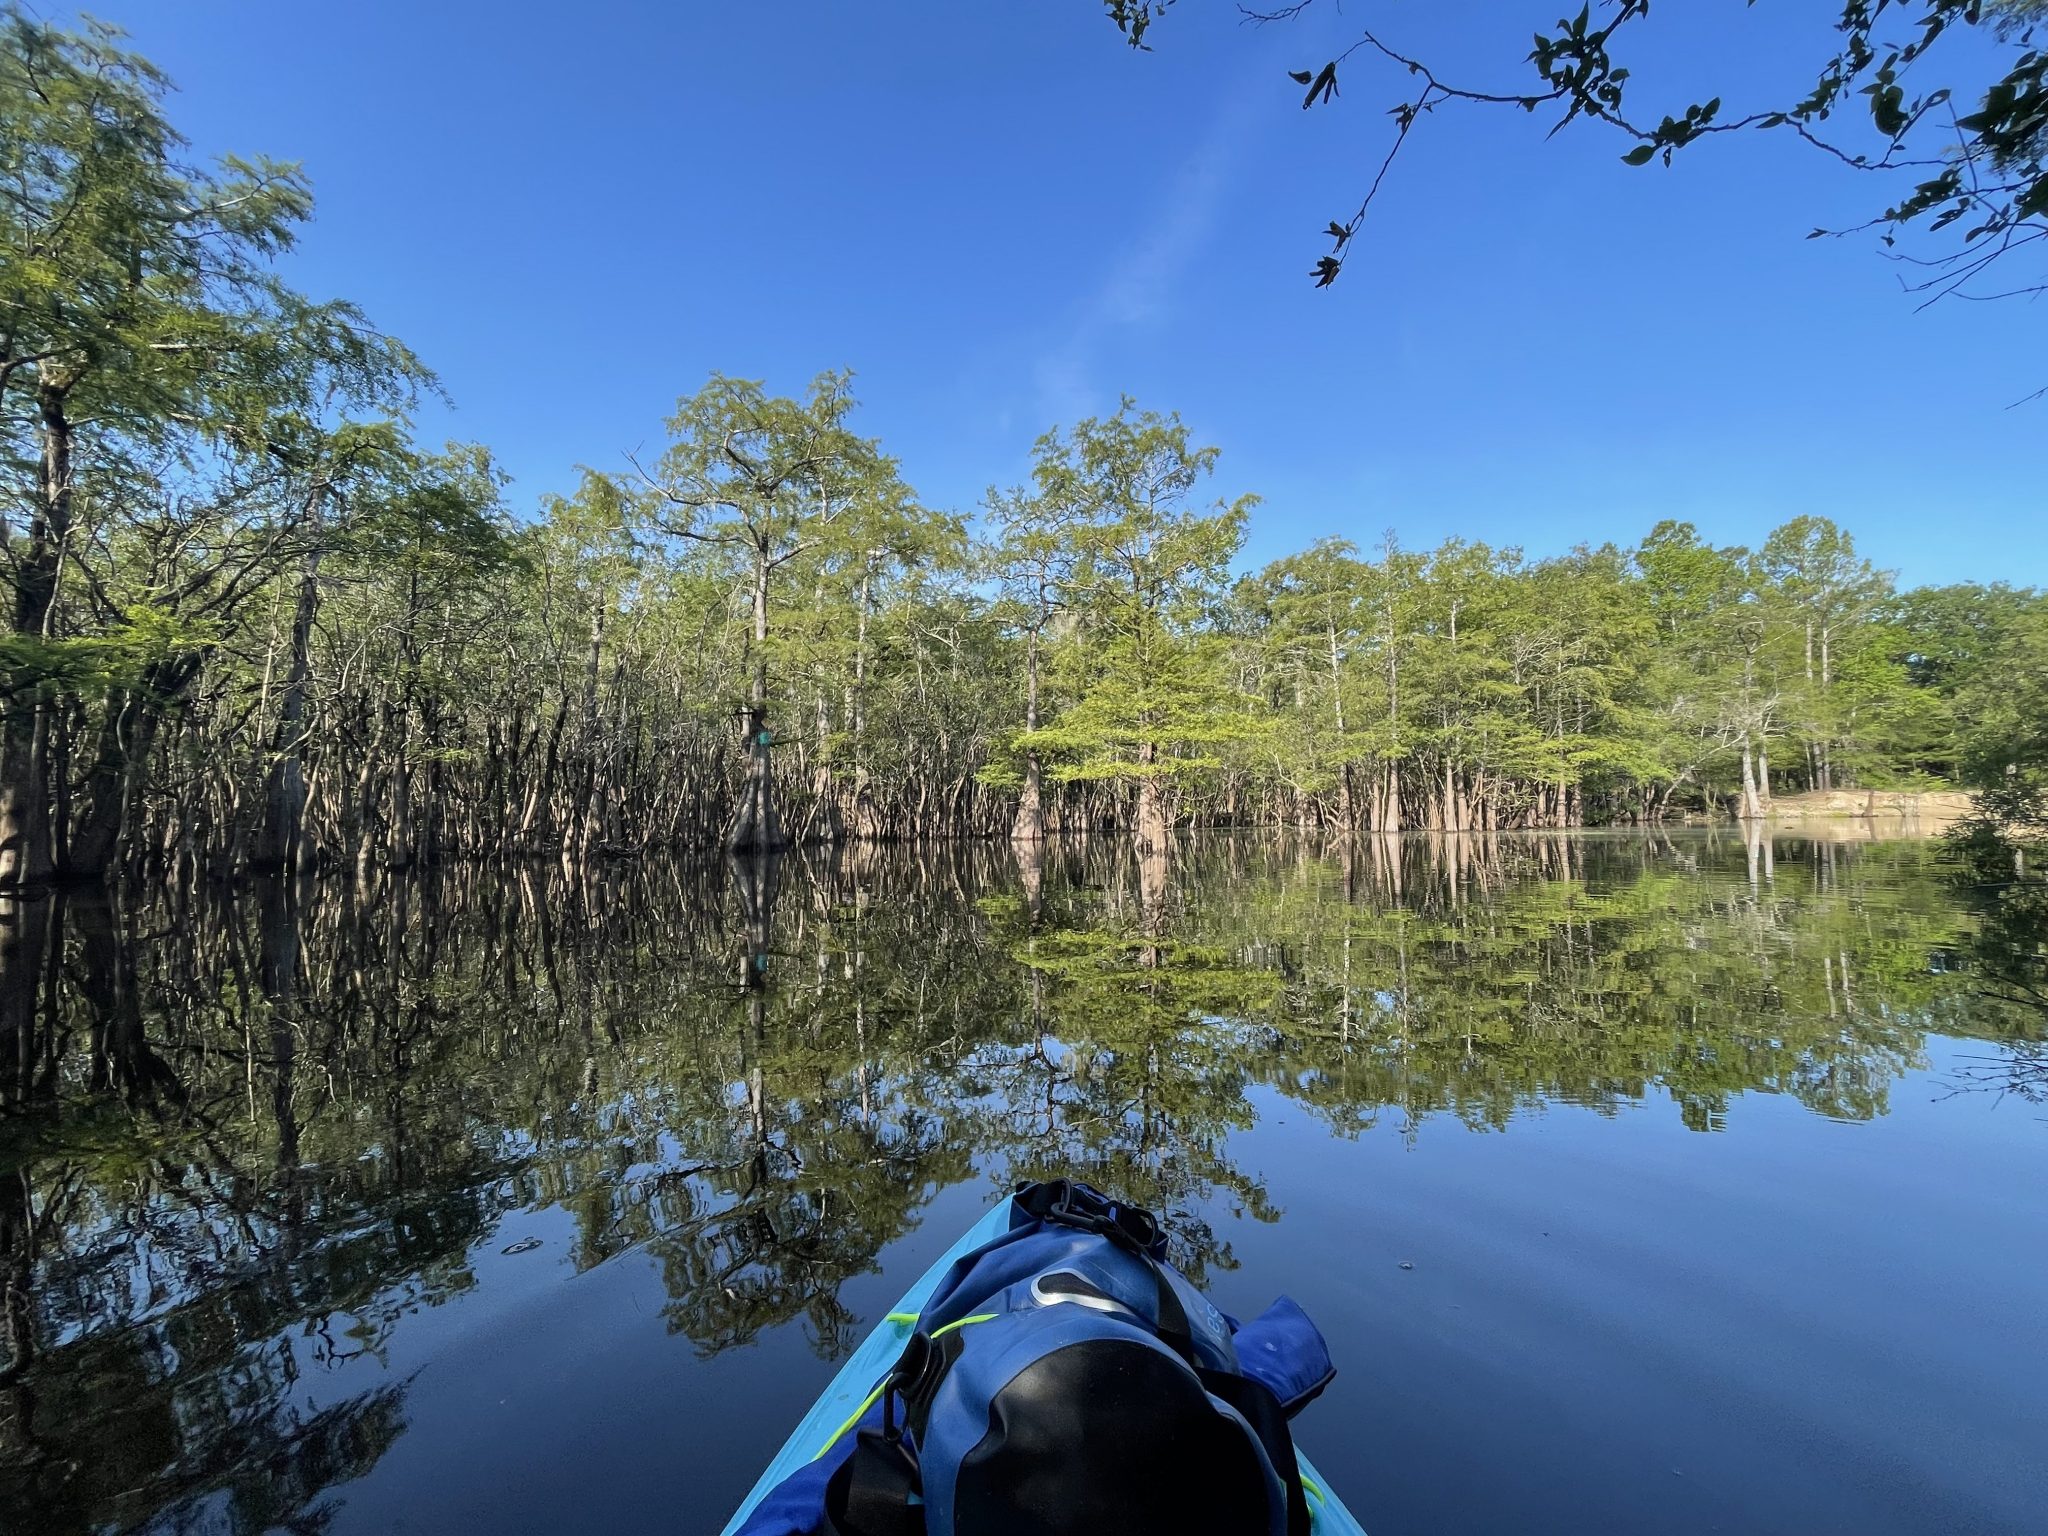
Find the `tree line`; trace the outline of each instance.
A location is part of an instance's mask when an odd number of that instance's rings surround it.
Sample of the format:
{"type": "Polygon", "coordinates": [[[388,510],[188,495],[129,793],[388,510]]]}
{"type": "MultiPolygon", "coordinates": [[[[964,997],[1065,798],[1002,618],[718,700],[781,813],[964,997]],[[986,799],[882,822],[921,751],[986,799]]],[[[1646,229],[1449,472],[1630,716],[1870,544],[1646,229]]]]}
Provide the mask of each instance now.
{"type": "Polygon", "coordinates": [[[421,444],[411,417],[438,386],[424,363],[352,305],[298,293],[277,267],[313,206],[297,168],[260,158],[194,166],[163,105],[168,82],[104,25],[68,32],[11,7],[0,20],[0,467],[7,632],[0,634],[0,883],[18,887],[143,869],[184,876],[546,854],[578,860],[664,849],[1125,828],[1144,847],[1192,821],[1474,831],[1766,811],[1786,789],[2040,783],[2042,753],[2015,745],[2040,717],[2048,607],[2039,593],[1992,585],[1900,592],[1827,517],[1798,516],[1753,550],[1715,546],[1687,524],[1660,523],[1635,547],[1582,548],[1549,560],[1455,539],[1432,551],[1336,538],[1252,572],[1239,561],[1253,496],[1215,497],[1218,456],[1173,415],[1122,405],[1039,439],[1028,480],[963,513],[924,506],[896,460],[858,428],[849,375],[823,373],[799,399],[718,374],[678,404],[661,453],[586,471],[576,492],[517,509],[485,446],[421,444]]]}

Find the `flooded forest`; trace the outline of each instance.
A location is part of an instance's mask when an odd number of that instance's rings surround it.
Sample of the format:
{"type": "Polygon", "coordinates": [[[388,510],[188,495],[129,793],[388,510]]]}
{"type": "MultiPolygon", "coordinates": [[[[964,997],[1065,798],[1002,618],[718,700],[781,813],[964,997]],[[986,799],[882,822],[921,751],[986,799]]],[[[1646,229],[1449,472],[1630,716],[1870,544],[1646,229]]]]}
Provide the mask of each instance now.
{"type": "MultiPolygon", "coordinates": [[[[1750,1148],[1823,1170],[1848,1142],[1887,1171],[1920,1167],[1893,1137],[1964,1126],[1958,1183],[2006,1186],[1965,1255],[1988,1274],[2024,1250],[2036,1211],[2009,1188],[2048,1097],[2039,844],[2048,833],[2048,595],[2000,582],[1904,587],[1818,506],[1745,546],[1648,518],[1639,539],[1544,554],[1463,539],[1409,548],[1398,507],[1365,506],[1310,547],[1255,559],[1258,492],[1164,400],[1041,425],[973,506],[928,505],[836,369],[790,395],[743,376],[684,377],[660,440],[641,453],[594,441],[567,495],[518,492],[484,443],[423,441],[442,388],[426,360],[345,297],[303,293],[289,276],[313,190],[294,164],[193,154],[170,117],[169,82],[113,28],[0,12],[0,1529],[182,1533],[645,1521],[673,1495],[634,1478],[683,1467],[687,1520],[709,1529],[931,1234],[1013,1178],[1071,1172],[1165,1215],[1179,1265],[1226,1296],[1246,1249],[1312,1302],[1347,1362],[1336,1409],[1372,1432],[1320,1458],[1400,1528],[1425,1528],[1424,1492],[1370,1455],[1407,1434],[1398,1403],[1477,1367],[1460,1339],[1369,1400],[1376,1361],[1553,1305],[1641,1276],[1645,1337],[1768,1414],[1716,1418],[1731,1465],[1800,1439],[1819,1409],[1655,1310],[1694,1234],[1661,1223],[1766,1196],[1750,1148]],[[1525,1232],[1498,1271],[1525,1284],[1394,1336],[1409,1257],[1355,1248],[1513,1228],[1463,1164],[1500,1146],[1594,1148],[1544,1181],[1654,1250],[1638,1269],[1525,1232]],[[1877,803],[1975,791],[1968,841],[1879,839],[1877,803]],[[631,1380],[651,1403],[714,1389],[727,1409],[687,1447],[605,1383],[631,1380]],[[607,1466],[577,1487],[500,1462],[530,1432],[607,1466]],[[1794,836],[1773,814],[1815,798],[1849,807],[1844,828],[1794,836]]],[[[1930,1511],[2004,1528],[2039,1388],[2009,1372],[1959,1414],[1982,1433],[1864,1528],[1930,1511]]],[[[1817,1466],[1755,1472],[1757,1497],[1838,1515],[1868,1490],[1817,1466]]],[[[1483,1528],[1485,1486],[1419,1450],[1447,1528],[1483,1528]]],[[[1667,1500],[1675,1458],[1653,1448],[1596,1525],[1667,1500]]],[[[1636,1381],[1619,1345],[1590,1365],[1682,1416],[1705,1396],[1636,1381]]],[[[1842,1250],[1888,1245],[1887,1198],[1864,1200],[1842,1250]]],[[[1956,1350],[1988,1350],[1962,1306],[1925,1328],[1956,1350]]],[[[1955,1210],[1901,1174],[1900,1212],[1955,1210]]],[[[1577,1342],[1515,1381],[1570,1379],[1577,1342]]],[[[1471,1411],[1478,1437],[1549,1419],[1471,1411]]],[[[1768,1318],[1804,1304],[1792,1259],[1768,1318]]],[[[1799,1220],[1757,1217],[1797,1257],[1799,1220]]],[[[1842,1293],[1882,1309],[1879,1270],[1842,1293]]]]}

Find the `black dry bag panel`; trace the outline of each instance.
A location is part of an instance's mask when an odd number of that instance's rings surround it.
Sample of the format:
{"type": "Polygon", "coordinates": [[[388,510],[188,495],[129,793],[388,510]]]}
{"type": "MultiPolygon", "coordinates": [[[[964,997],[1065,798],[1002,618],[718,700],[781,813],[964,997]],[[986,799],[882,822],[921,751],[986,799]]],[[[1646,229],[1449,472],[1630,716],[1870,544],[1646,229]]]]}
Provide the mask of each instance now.
{"type": "Polygon", "coordinates": [[[1070,1536],[1081,1532],[1139,1536],[1263,1536],[1270,1530],[1270,1473],[1244,1429],[1219,1412],[1192,1372],[1178,1361],[1135,1340],[1101,1338],[1059,1349],[1034,1361],[1009,1382],[991,1403],[989,1434],[962,1460],[955,1489],[955,1536],[1070,1536]]]}

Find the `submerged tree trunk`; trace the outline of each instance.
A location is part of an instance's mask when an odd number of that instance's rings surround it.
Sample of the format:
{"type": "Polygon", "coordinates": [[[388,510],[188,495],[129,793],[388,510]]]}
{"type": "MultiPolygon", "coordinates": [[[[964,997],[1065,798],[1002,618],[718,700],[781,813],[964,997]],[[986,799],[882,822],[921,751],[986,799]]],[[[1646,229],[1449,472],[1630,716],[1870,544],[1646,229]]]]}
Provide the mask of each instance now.
{"type": "Polygon", "coordinates": [[[187,1091],[172,1066],[150,1045],[144,1025],[137,974],[136,945],[125,916],[107,898],[82,900],[71,907],[82,941],[79,989],[90,1014],[90,1084],[95,1090],[116,1092],[132,1104],[149,1104],[161,1098],[183,1103],[187,1091]]]}
{"type": "Polygon", "coordinates": [[[1140,927],[1148,942],[1139,949],[1138,962],[1143,968],[1156,969],[1162,964],[1163,955],[1160,940],[1165,936],[1167,899],[1169,886],[1169,860],[1163,847],[1140,850],[1138,856],[1140,927]]]}
{"type": "Polygon", "coordinates": [[[42,894],[26,898],[0,896],[0,1108],[17,1110],[40,1098],[52,1084],[43,1066],[55,1020],[44,1007],[43,988],[53,940],[61,947],[61,929],[56,918],[60,897],[42,894]]]}
{"type": "Polygon", "coordinates": [[[298,930],[296,888],[290,875],[265,878],[260,890],[259,979],[269,1017],[271,1039],[272,1109],[277,1131],[277,1166],[290,1203],[296,1203],[300,1122],[295,1103],[295,1075],[297,1043],[295,1010],[298,987],[300,937],[298,930]]]}
{"type": "Polygon", "coordinates": [[[1020,885],[1028,918],[1034,927],[1039,923],[1042,913],[1046,852],[1042,839],[1032,840],[1019,840],[1013,851],[1017,862],[1020,885]]]}
{"type": "Polygon", "coordinates": [[[1164,852],[1169,842],[1163,778],[1156,772],[1157,744],[1143,741],[1138,747],[1137,756],[1140,772],[1132,830],[1134,847],[1141,856],[1164,852]]]}
{"type": "Polygon", "coordinates": [[[110,869],[134,813],[141,774],[166,712],[197,679],[204,661],[202,652],[185,652],[147,666],[135,688],[114,691],[105,704],[94,761],[87,780],[84,807],[65,852],[63,871],[68,877],[99,878],[110,869]]]}

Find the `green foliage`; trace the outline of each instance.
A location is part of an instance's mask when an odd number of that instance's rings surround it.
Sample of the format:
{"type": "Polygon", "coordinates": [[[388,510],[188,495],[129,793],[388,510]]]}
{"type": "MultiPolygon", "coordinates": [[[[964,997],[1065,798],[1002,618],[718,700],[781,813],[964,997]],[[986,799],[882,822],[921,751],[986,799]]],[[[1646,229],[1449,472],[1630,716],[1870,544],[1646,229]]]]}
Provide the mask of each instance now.
{"type": "MultiPolygon", "coordinates": [[[[1388,172],[1412,130],[1445,104],[1464,103],[1548,114],[1553,135],[1575,121],[1600,124],[1631,143],[1621,157],[1626,165],[1671,164],[1679,151],[1723,134],[1776,131],[1862,172],[1884,175],[1903,189],[1870,223],[1889,249],[1909,233],[1946,234],[1912,253],[1923,274],[1908,286],[1936,296],[1965,290],[2002,257],[2048,235],[2048,50],[2038,45],[2042,8],[2031,0],[1919,0],[1898,4],[1843,0],[1834,19],[1835,51],[1815,66],[1813,87],[1799,98],[1729,111],[1718,94],[1671,111],[1637,106],[1646,85],[1632,78],[1622,47],[1650,23],[1649,0],[1616,0],[1596,16],[1589,4],[1543,31],[1541,9],[1502,23],[1501,41],[1513,48],[1537,26],[1526,62],[1534,76],[1525,89],[1473,88],[1397,45],[1383,22],[1344,26],[1345,45],[1320,66],[1288,71],[1292,87],[1305,87],[1304,110],[1337,102],[1340,83],[1376,67],[1387,73],[1395,140],[1354,213],[1328,223],[1331,250],[1311,270],[1318,288],[1330,285],[1340,273],[1388,172]]],[[[1172,1],[1106,0],[1107,16],[1132,45],[1142,47],[1172,1]]],[[[1261,22],[1294,21],[1318,7],[1302,2],[1255,14],[1261,22]]],[[[1738,18],[1730,14],[1729,57],[1741,57],[1738,18]]],[[[2035,293],[2039,283],[2025,279],[2002,293],[2035,293]]]]}
{"type": "MultiPolygon", "coordinates": [[[[34,882],[76,852],[82,873],[99,873],[139,800],[140,774],[217,650],[243,648],[207,679],[219,694],[275,672],[250,654],[252,620],[276,615],[280,579],[317,562],[412,463],[402,416],[431,378],[404,346],[378,333],[352,304],[307,299],[271,269],[311,212],[310,193],[295,166],[226,157],[209,169],[185,163],[183,141],[162,113],[169,82],[101,23],[68,33],[10,5],[0,12],[0,169],[9,215],[0,225],[0,493],[16,511],[0,527],[0,559],[10,631],[0,656],[0,792],[10,850],[0,879],[34,882]],[[76,807],[78,826],[53,825],[53,807],[76,807]]],[[[271,734],[242,711],[231,730],[243,748],[271,734]]]]}
{"type": "Polygon", "coordinates": [[[52,638],[0,632],[0,676],[6,677],[9,701],[16,695],[99,703],[115,690],[135,686],[150,663],[217,643],[221,632],[215,623],[190,620],[165,610],[139,605],[130,608],[102,634],[52,638]]]}
{"type": "Polygon", "coordinates": [[[2031,592],[2023,603],[2010,605],[2000,597],[2001,619],[1984,639],[1982,655],[1967,662],[1952,662],[1958,672],[1956,713],[1964,723],[1961,736],[1963,776],[1977,789],[1982,817],[2006,839],[2036,846],[2048,845],[2048,596],[2031,592]]]}
{"type": "Polygon", "coordinates": [[[1216,449],[1196,447],[1180,418],[1139,411],[1127,398],[1112,418],[1083,420],[1067,437],[1054,432],[1039,443],[1036,479],[1049,502],[1064,509],[1060,531],[1071,561],[1059,578],[1074,622],[1055,654],[1056,687],[1067,702],[1051,722],[1017,740],[1054,758],[1056,777],[1069,781],[1179,778],[1221,766],[1223,748],[1257,739],[1265,724],[1227,677],[1225,649],[1203,624],[1221,596],[1253,498],[1201,508],[1193,504],[1197,486],[1215,470],[1216,449]]]}
{"type": "Polygon", "coordinates": [[[1176,0],[1103,0],[1105,10],[1109,19],[1126,37],[1132,47],[1142,49],[1150,47],[1145,38],[1152,24],[1166,13],[1176,0]]]}
{"type": "Polygon", "coordinates": [[[415,605],[489,581],[498,568],[523,561],[513,527],[499,499],[504,480],[486,450],[477,445],[451,444],[439,455],[404,454],[391,464],[380,483],[363,487],[355,498],[350,519],[336,531],[335,550],[351,577],[372,580],[397,578],[415,605]]]}
{"type": "Polygon", "coordinates": [[[54,390],[109,439],[159,447],[196,430],[238,450],[259,450],[271,441],[274,415],[312,416],[339,403],[377,403],[429,380],[406,349],[375,332],[352,305],[311,303],[282,284],[268,267],[312,212],[310,191],[296,166],[229,156],[211,171],[182,164],[183,141],[162,114],[168,81],[147,61],[120,48],[120,32],[97,22],[69,34],[10,5],[0,16],[0,177],[9,187],[9,216],[0,231],[0,312],[8,316],[0,349],[0,401],[9,433],[26,430],[23,401],[54,390]]]}

